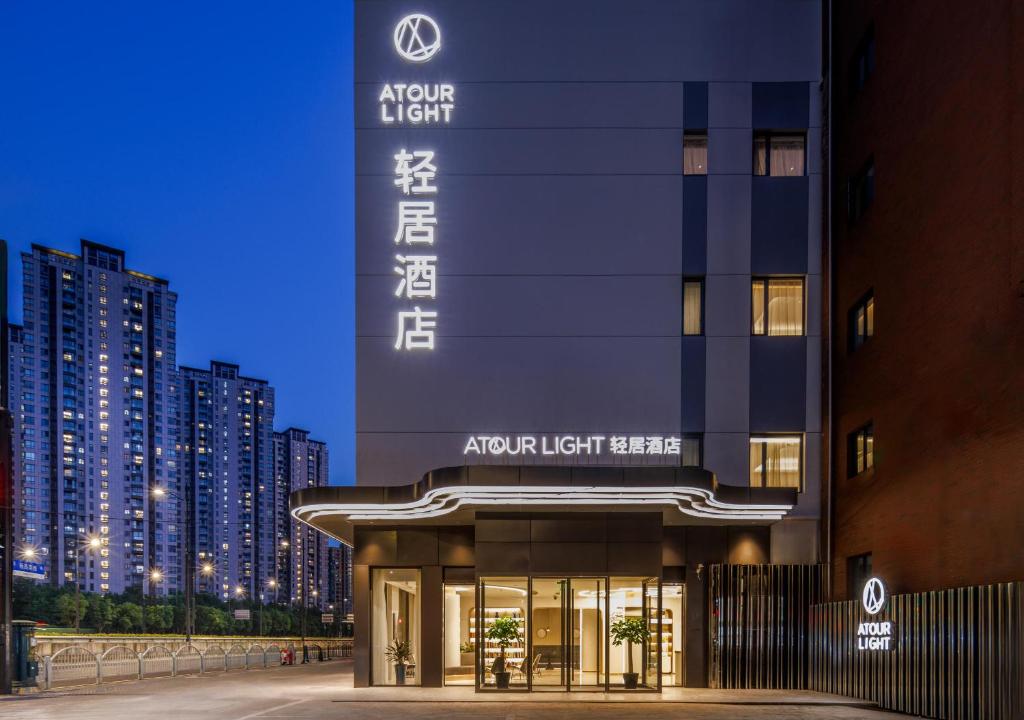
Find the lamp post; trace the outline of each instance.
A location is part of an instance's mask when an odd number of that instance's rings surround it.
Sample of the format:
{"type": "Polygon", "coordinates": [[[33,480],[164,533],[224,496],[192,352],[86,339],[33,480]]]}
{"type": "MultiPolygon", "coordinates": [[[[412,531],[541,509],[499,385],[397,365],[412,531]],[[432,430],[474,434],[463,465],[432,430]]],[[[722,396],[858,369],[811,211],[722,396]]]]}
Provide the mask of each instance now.
{"type": "MultiPolygon", "coordinates": [[[[77,634],[80,629],[81,612],[80,605],[81,598],[80,589],[80,552],[82,543],[76,539],[75,548],[75,600],[75,630],[77,634]]],[[[96,536],[92,536],[86,539],[86,548],[95,550],[102,546],[102,542],[100,538],[96,536]]]]}
{"type": "Polygon", "coordinates": [[[181,496],[160,486],[154,486],[151,491],[153,495],[158,501],[170,497],[183,503],[185,507],[184,575],[185,617],[184,627],[186,644],[191,642],[194,631],[195,614],[194,601],[194,537],[192,511],[191,503],[181,496]]]}
{"type": "MultiPolygon", "coordinates": [[[[260,636],[263,636],[264,632],[263,616],[264,608],[263,594],[261,592],[260,605],[260,636]]],[[[275,596],[276,594],[277,581],[272,578],[267,581],[267,586],[272,592],[275,596]]]]}
{"type": "Polygon", "coordinates": [[[157,568],[151,568],[148,573],[148,590],[144,588],[142,601],[143,629],[143,633],[147,632],[147,621],[146,617],[147,601],[148,596],[153,594],[154,586],[163,579],[163,574],[161,570],[157,568]]]}

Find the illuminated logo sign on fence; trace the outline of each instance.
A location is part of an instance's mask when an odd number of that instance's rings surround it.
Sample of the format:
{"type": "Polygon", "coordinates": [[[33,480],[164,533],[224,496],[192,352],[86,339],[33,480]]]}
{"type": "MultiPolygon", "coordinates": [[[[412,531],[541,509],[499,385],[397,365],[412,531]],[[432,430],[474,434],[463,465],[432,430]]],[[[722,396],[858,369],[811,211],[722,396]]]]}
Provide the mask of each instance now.
{"type": "MultiPolygon", "coordinates": [[[[857,646],[859,650],[878,650],[885,651],[893,649],[893,622],[885,620],[864,622],[858,623],[857,636],[857,646]]],[[[865,582],[861,595],[861,602],[864,612],[870,616],[875,616],[884,611],[888,602],[888,591],[882,580],[877,577],[872,577],[865,582]]]]}
{"type": "MultiPolygon", "coordinates": [[[[396,315],[395,350],[434,350],[439,313],[431,306],[437,298],[438,256],[434,249],[437,228],[438,160],[433,149],[400,147],[393,155],[394,186],[399,193],[393,242],[396,247],[393,258],[396,280],[394,294],[402,303],[396,315]]],[[[449,124],[455,105],[455,87],[447,83],[429,83],[389,82],[383,86],[378,96],[381,122],[386,125],[416,125],[449,124]]],[[[414,13],[402,18],[394,29],[394,47],[399,55],[410,62],[422,63],[431,59],[441,48],[441,33],[438,24],[426,14],[414,13]]]]}

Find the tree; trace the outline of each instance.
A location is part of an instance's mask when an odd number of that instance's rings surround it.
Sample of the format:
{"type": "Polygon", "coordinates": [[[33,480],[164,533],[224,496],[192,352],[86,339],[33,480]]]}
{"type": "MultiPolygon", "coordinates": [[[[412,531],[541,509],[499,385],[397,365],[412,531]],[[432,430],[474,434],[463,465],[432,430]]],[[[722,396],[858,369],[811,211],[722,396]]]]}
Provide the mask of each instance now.
{"type": "Polygon", "coordinates": [[[500,655],[494,661],[491,670],[496,676],[506,673],[506,648],[519,642],[521,638],[519,627],[519,621],[515,618],[505,615],[494,620],[490,627],[486,629],[485,637],[497,644],[500,650],[500,655]]]}
{"type": "Polygon", "coordinates": [[[85,624],[99,632],[107,632],[113,624],[115,613],[115,607],[110,598],[99,595],[90,594],[88,598],[88,605],[85,614],[85,624]]]}
{"type": "Polygon", "coordinates": [[[63,594],[57,600],[57,609],[58,619],[61,625],[67,627],[71,627],[76,624],[76,620],[80,620],[85,615],[88,604],[87,598],[70,594],[63,594]]]}
{"type": "Polygon", "coordinates": [[[228,626],[228,620],[225,612],[214,607],[204,606],[198,606],[196,609],[196,629],[199,634],[207,634],[214,635],[225,634],[228,626]]]}
{"type": "Polygon", "coordinates": [[[167,632],[171,629],[173,621],[173,607],[166,605],[154,605],[145,607],[145,618],[147,631],[153,633],[158,633],[167,632]]]}
{"type": "Polygon", "coordinates": [[[114,619],[114,626],[119,632],[128,633],[136,632],[141,629],[143,617],[142,612],[142,608],[137,604],[130,602],[124,602],[117,607],[114,619]]]}

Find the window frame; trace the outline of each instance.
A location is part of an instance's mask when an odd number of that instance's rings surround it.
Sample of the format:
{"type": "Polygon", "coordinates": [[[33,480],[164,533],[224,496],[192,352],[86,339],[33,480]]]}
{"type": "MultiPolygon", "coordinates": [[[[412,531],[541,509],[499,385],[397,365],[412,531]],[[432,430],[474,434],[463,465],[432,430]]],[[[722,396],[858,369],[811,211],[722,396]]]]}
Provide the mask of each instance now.
{"type": "Polygon", "coordinates": [[[769,178],[804,177],[808,176],[807,128],[788,130],[755,130],[753,134],[751,171],[753,176],[769,178]],[[798,175],[772,175],[771,166],[772,141],[784,138],[792,138],[799,137],[803,143],[803,154],[802,173],[798,175]],[[763,140],[765,144],[765,173],[757,173],[757,152],[759,140],[763,140]]]}
{"type": "Polygon", "coordinates": [[[866,345],[868,341],[874,337],[874,319],[871,323],[871,332],[868,333],[867,311],[869,303],[874,315],[874,294],[872,288],[863,294],[850,308],[847,313],[847,350],[849,355],[858,351],[866,345]],[[857,323],[857,314],[863,309],[865,317],[865,333],[863,337],[858,334],[857,323]]]}
{"type": "Polygon", "coordinates": [[[752,337],[807,337],[807,287],[806,276],[798,275],[751,275],[750,312],[750,333],[752,337]],[[769,301],[770,285],[772,281],[786,281],[788,280],[799,280],[801,284],[801,309],[802,313],[801,322],[801,332],[797,335],[772,335],[769,331],[770,324],[769,307],[769,301]],[[763,332],[756,332],[753,299],[753,286],[754,282],[764,282],[764,287],[762,300],[765,316],[763,332]]]}
{"type": "Polygon", "coordinates": [[[682,313],[680,333],[684,337],[701,337],[705,335],[705,282],[703,276],[683,276],[682,283],[682,300],[681,305],[682,313]],[[687,333],[685,328],[686,308],[686,285],[689,283],[699,283],[700,291],[699,333],[687,333]]]}
{"type": "Polygon", "coordinates": [[[863,475],[874,468],[874,442],[873,421],[869,421],[853,430],[847,434],[847,479],[853,478],[863,475]],[[857,445],[863,437],[865,444],[865,462],[863,470],[857,467],[857,445]],[[867,440],[869,436],[872,444],[870,464],[868,461],[867,440]]]}
{"type": "MultiPolygon", "coordinates": [[[[765,433],[752,433],[748,440],[748,473],[748,484],[754,470],[750,466],[750,458],[749,445],[759,440],[774,438],[797,438],[799,442],[799,479],[797,487],[787,489],[796,489],[799,493],[803,493],[805,489],[805,480],[806,468],[805,456],[806,446],[804,432],[767,432],[765,433]]],[[[765,469],[762,468],[760,485],[749,485],[750,487],[765,488],[770,487],[765,485],[765,469]]],[[[765,449],[768,443],[763,443],[761,462],[763,468],[766,464],[765,449]]]]}
{"type": "Polygon", "coordinates": [[[681,170],[684,177],[702,177],[708,175],[708,164],[710,151],[708,130],[704,128],[702,129],[687,129],[683,131],[682,165],[681,170]],[[700,173],[686,172],[686,154],[687,140],[692,138],[699,138],[703,139],[705,153],[704,172],[700,173]]]}

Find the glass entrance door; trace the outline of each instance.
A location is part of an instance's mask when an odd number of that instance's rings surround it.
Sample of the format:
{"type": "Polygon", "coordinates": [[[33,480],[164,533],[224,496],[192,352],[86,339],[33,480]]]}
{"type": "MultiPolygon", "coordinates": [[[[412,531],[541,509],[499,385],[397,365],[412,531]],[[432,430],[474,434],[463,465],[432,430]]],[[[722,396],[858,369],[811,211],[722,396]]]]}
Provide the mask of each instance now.
{"type": "Polygon", "coordinates": [[[570,668],[568,689],[593,690],[604,690],[607,682],[608,629],[607,624],[607,579],[602,577],[592,578],[571,578],[569,582],[570,592],[567,625],[570,630],[566,649],[570,660],[570,668]]]}

